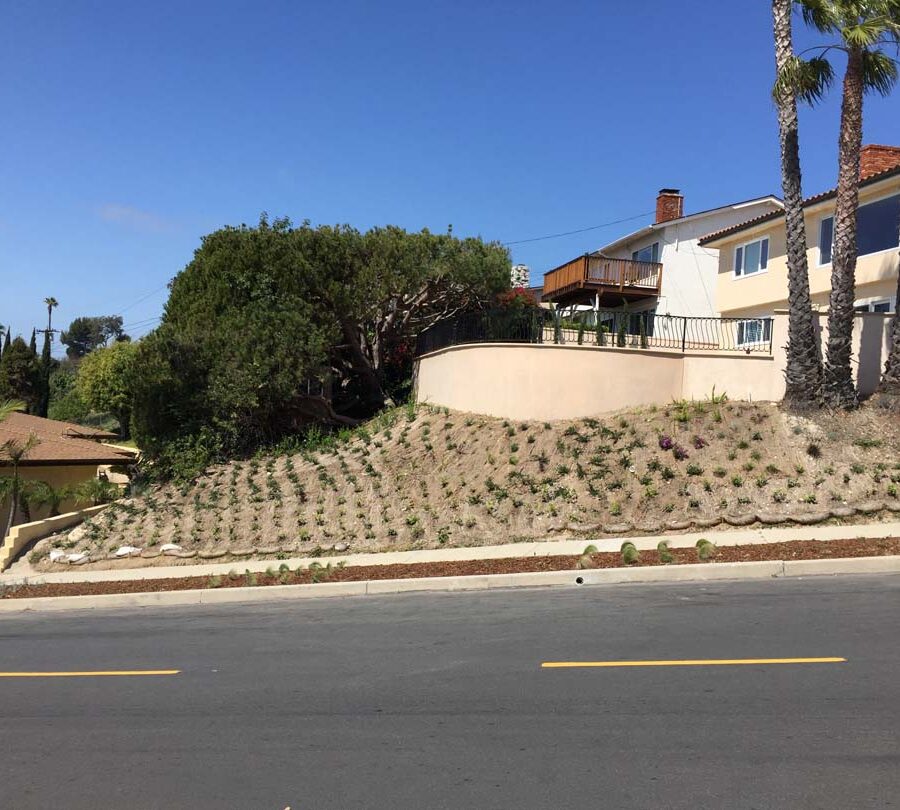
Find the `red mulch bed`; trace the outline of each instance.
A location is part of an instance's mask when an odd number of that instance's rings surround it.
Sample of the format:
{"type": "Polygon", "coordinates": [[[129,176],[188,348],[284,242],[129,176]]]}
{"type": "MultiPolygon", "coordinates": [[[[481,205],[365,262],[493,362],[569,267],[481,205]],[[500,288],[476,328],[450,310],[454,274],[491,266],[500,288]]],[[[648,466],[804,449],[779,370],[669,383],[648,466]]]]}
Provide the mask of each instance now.
{"type": "MultiPolygon", "coordinates": [[[[4,599],[124,593],[130,593],[293,584],[310,584],[314,573],[305,568],[272,575],[261,573],[253,575],[240,574],[217,577],[201,576],[160,579],[23,585],[2,590],[0,597],[4,599]]],[[[319,570],[318,582],[335,582],[575,570],[581,558],[580,554],[555,556],[344,567],[319,570]]],[[[873,538],[824,541],[801,541],[721,547],[707,564],[775,560],[801,560],[900,555],[900,538],[873,538]]],[[[625,567],[620,553],[609,552],[590,555],[592,568],[625,567]]],[[[670,549],[675,561],[670,565],[700,563],[696,549],[670,549]]],[[[657,551],[642,551],[636,566],[662,566],[657,551]]]]}

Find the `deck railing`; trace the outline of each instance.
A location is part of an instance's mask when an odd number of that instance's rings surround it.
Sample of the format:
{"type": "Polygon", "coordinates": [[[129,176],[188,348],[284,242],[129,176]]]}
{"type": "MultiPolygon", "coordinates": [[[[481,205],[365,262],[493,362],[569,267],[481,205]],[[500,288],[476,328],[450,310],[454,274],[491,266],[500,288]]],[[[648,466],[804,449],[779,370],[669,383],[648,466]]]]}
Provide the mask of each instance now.
{"type": "Polygon", "coordinates": [[[661,286],[662,264],[655,262],[644,262],[590,255],[585,254],[545,274],[542,297],[546,300],[556,295],[578,289],[592,289],[625,292],[631,291],[653,293],[658,293],[661,286]]]}
{"type": "Polygon", "coordinates": [[[579,325],[560,318],[558,313],[542,309],[523,312],[484,312],[464,314],[438,323],[419,334],[415,354],[422,355],[455,345],[479,343],[522,343],[596,346],[611,348],[657,349],[737,352],[759,354],[772,354],[772,318],[732,318],[690,317],[662,315],[651,312],[631,312],[620,310],[604,310],[578,313],[589,318],[590,322],[579,325]]]}

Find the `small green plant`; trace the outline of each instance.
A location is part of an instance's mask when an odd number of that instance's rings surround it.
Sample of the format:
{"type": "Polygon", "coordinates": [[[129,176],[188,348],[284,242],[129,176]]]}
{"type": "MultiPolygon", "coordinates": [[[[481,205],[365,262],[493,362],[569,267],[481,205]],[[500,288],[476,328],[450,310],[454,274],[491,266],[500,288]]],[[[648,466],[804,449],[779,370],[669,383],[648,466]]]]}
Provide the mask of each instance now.
{"type": "Polygon", "coordinates": [[[660,562],[667,564],[674,561],[674,556],[669,548],[667,540],[661,540],[657,546],[657,550],[660,562]]]}
{"type": "Polygon", "coordinates": [[[701,561],[706,561],[712,558],[716,552],[716,546],[707,539],[702,538],[697,541],[696,547],[698,556],[701,561]]]}
{"type": "Polygon", "coordinates": [[[692,463],[686,467],[686,471],[687,475],[692,476],[698,476],[702,475],[704,471],[703,468],[696,464],[692,463]]]}
{"type": "Polygon", "coordinates": [[[627,565],[631,565],[637,563],[640,558],[640,554],[633,542],[627,541],[622,544],[621,549],[620,549],[623,562],[627,565]]]}
{"type": "Polygon", "coordinates": [[[864,449],[868,449],[878,447],[880,447],[883,443],[881,439],[864,437],[855,440],[853,444],[864,449]]]}
{"type": "Polygon", "coordinates": [[[619,501],[611,501],[609,505],[609,513],[613,516],[618,516],[622,514],[622,509],[621,505],[619,501]]]}

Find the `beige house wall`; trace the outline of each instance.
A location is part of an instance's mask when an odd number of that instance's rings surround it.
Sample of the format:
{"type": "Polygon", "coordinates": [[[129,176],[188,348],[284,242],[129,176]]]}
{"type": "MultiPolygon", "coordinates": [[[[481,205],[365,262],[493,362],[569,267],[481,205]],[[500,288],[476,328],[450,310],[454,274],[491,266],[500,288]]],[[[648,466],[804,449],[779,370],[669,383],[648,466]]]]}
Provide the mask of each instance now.
{"type": "MultiPolygon", "coordinates": [[[[56,489],[78,485],[97,476],[99,466],[95,464],[76,465],[22,466],[19,471],[21,480],[44,481],[56,489]]],[[[49,508],[44,507],[40,509],[32,509],[31,520],[39,520],[48,516],[49,508]]],[[[77,505],[74,499],[68,499],[60,505],[60,512],[67,512],[75,509],[77,505]]],[[[0,516],[7,516],[9,508],[9,498],[0,499],[0,516]]],[[[11,469],[7,467],[0,467],[0,476],[11,476],[11,469]]],[[[19,520],[24,519],[20,513],[19,520]]]]}
{"type": "MultiPolygon", "coordinates": [[[[716,290],[717,307],[722,316],[762,316],[787,306],[787,270],[784,219],[779,218],[717,241],[709,247],[719,249],[719,267],[716,290]],[[741,244],[766,236],[770,239],[767,271],[745,277],[735,277],[733,272],[735,248],[741,244]]],[[[900,256],[896,247],[888,250],[858,257],[856,274],[856,300],[871,298],[892,298],[896,293],[900,256]]],[[[830,290],[831,264],[819,265],[819,230],[821,219],[834,214],[834,199],[806,208],[805,216],[810,287],[813,304],[827,308],[830,290]]],[[[860,189],[860,205],[900,192],[900,175],[860,189]]]]}
{"type": "MultiPolygon", "coordinates": [[[[736,400],[778,401],[784,396],[787,334],[787,312],[776,312],[772,337],[773,355],[734,352],[668,351],[574,345],[494,344],[461,345],[437,351],[418,359],[416,373],[416,401],[476,413],[519,420],[551,420],[580,418],[638,406],[666,404],[676,399],[706,399],[715,391],[736,400]]],[[[864,313],[855,318],[853,351],[858,386],[863,395],[871,394],[877,386],[887,355],[891,315],[864,313]]],[[[819,315],[824,340],[826,315],[819,315]]]]}

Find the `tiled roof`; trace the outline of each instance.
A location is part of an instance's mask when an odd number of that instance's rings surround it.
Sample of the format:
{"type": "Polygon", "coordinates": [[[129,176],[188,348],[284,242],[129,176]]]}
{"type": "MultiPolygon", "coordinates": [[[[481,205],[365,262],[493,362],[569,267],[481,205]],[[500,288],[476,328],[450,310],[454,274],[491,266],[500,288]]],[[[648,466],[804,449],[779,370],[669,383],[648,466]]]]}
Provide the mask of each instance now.
{"type": "MultiPolygon", "coordinates": [[[[39,442],[29,453],[22,466],[83,463],[96,464],[109,464],[122,463],[133,458],[133,454],[98,443],[81,437],[86,435],[101,438],[114,435],[71,423],[52,420],[21,413],[13,413],[0,422],[0,445],[9,440],[24,442],[33,434],[39,442]]],[[[0,466],[8,464],[8,460],[0,456],[0,466]]]]}
{"type": "MultiPolygon", "coordinates": [[[[783,217],[785,213],[781,210],[776,210],[736,225],[730,226],[708,235],[699,240],[699,245],[704,246],[720,239],[743,231],[765,222],[783,217]]],[[[859,182],[860,188],[864,187],[896,175],[900,175],[900,165],[869,175],[859,182]]],[[[833,188],[804,199],[801,205],[805,208],[836,196],[837,189],[833,188]]]]}

